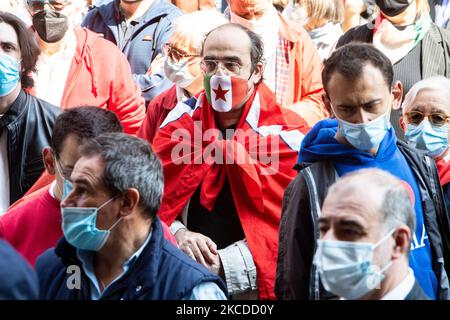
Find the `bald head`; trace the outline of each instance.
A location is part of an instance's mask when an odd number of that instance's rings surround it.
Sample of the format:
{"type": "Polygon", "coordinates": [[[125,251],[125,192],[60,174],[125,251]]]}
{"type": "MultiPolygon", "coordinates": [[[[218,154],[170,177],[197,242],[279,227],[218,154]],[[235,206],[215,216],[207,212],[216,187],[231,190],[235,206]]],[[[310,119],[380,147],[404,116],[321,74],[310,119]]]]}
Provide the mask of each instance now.
{"type": "Polygon", "coordinates": [[[324,201],[320,221],[328,226],[332,224],[336,226],[331,236],[343,238],[340,240],[375,242],[381,235],[398,226],[407,226],[412,232],[415,228],[415,215],[406,184],[397,178],[386,172],[378,169],[363,169],[349,174],[338,180],[335,184],[331,186],[324,201]]]}

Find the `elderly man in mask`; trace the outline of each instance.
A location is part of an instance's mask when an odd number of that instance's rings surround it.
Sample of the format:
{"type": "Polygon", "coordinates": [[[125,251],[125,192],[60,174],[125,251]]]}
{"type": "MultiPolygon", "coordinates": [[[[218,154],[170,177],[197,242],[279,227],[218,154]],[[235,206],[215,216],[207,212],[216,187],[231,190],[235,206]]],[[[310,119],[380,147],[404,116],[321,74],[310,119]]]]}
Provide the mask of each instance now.
{"type": "Polygon", "coordinates": [[[320,274],[320,279],[325,288],[343,299],[362,300],[428,300],[414,276],[414,272],[408,265],[410,246],[416,222],[414,210],[405,185],[401,180],[384,171],[377,169],[363,169],[352,173],[344,177],[331,186],[324,201],[319,221],[320,237],[315,255],[314,262],[320,274]],[[361,190],[365,190],[364,197],[361,197],[361,190]]]}
{"type": "Polygon", "coordinates": [[[403,114],[401,120],[401,125],[405,132],[405,137],[409,145],[414,148],[424,152],[435,160],[438,170],[440,182],[443,189],[446,203],[447,211],[450,209],[450,160],[449,143],[450,95],[449,91],[450,85],[450,79],[443,77],[433,77],[420,81],[414,85],[405,97],[402,107],[403,114]]]}
{"type": "Polygon", "coordinates": [[[300,115],[312,126],[318,121],[328,116],[328,111],[325,107],[322,97],[323,89],[320,73],[322,68],[321,60],[313,43],[305,30],[301,27],[291,25],[274,7],[271,0],[228,0],[230,21],[245,26],[261,37],[264,45],[264,55],[265,67],[263,77],[265,83],[275,94],[278,103],[288,107],[300,115]]]}
{"type": "Polygon", "coordinates": [[[177,103],[185,101],[200,92],[203,88],[203,75],[200,68],[201,54],[201,49],[203,38],[208,32],[215,28],[228,22],[220,13],[215,10],[205,10],[183,15],[174,21],[173,32],[167,43],[163,47],[165,54],[164,70],[166,77],[175,84],[168,90],[155,97],[150,103],[147,109],[146,117],[139,132],[139,136],[147,140],[151,143],[159,126],[164,120],[169,112],[174,108],[177,103]]]}
{"type": "Polygon", "coordinates": [[[124,55],[112,44],[101,36],[90,31],[73,25],[71,21],[72,15],[76,15],[76,1],[66,0],[27,0],[28,9],[31,15],[37,40],[42,52],[37,65],[37,72],[35,76],[35,90],[38,97],[57,105],[64,109],[79,106],[88,105],[97,106],[112,111],[118,115],[126,133],[137,134],[145,114],[144,100],[141,96],[141,90],[133,81],[129,64],[124,55]]]}

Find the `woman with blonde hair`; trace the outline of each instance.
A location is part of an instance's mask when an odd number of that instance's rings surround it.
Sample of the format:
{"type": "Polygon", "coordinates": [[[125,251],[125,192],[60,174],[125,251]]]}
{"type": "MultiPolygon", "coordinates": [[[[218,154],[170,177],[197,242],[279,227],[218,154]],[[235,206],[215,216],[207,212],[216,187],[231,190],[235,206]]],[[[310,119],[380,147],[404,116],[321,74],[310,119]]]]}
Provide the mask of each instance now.
{"type": "MultiPolygon", "coordinates": [[[[407,93],[415,83],[423,79],[433,76],[441,76],[450,77],[450,31],[441,28],[434,24],[430,18],[428,0],[375,0],[380,11],[375,20],[361,26],[355,27],[346,32],[338,41],[337,48],[353,41],[358,41],[371,43],[385,54],[391,60],[394,70],[394,81],[400,81],[403,86],[403,93],[407,93]]],[[[404,140],[404,133],[400,126],[399,121],[401,114],[401,109],[391,111],[391,123],[395,129],[398,138],[404,140]]]]}
{"type": "Polygon", "coordinates": [[[343,34],[341,26],[343,19],[343,4],[342,0],[295,0],[289,3],[283,14],[290,20],[295,23],[302,26],[306,29],[317,49],[320,56],[323,60],[329,57],[329,56],[334,49],[337,42],[340,37],[343,34]]]}

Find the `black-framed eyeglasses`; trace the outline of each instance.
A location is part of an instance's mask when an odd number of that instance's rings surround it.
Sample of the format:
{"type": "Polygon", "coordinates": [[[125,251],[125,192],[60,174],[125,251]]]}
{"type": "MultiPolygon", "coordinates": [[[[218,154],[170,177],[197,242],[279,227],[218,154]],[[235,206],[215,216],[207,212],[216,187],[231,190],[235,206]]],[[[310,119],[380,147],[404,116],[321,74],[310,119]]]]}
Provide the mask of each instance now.
{"type": "Polygon", "coordinates": [[[439,112],[427,114],[419,111],[412,111],[405,113],[406,118],[408,122],[409,123],[418,125],[419,124],[423,121],[425,117],[427,117],[431,124],[438,126],[442,126],[446,124],[447,123],[450,116],[448,116],[444,113],[439,113],[439,112]]]}
{"type": "Polygon", "coordinates": [[[188,58],[188,59],[192,59],[196,57],[197,57],[201,56],[197,54],[190,54],[184,53],[170,45],[171,44],[164,44],[163,47],[163,51],[165,55],[175,62],[179,62],[181,60],[188,58]]]}
{"type": "Polygon", "coordinates": [[[31,12],[34,13],[41,11],[45,9],[45,5],[48,5],[52,10],[59,11],[63,10],[69,3],[70,5],[70,0],[27,0],[28,6],[31,12]]]}
{"type": "Polygon", "coordinates": [[[220,64],[221,66],[222,64],[222,68],[234,74],[239,75],[243,66],[240,64],[234,61],[223,60],[211,59],[203,59],[200,64],[201,68],[202,71],[207,74],[212,74],[216,72],[220,64]]]}

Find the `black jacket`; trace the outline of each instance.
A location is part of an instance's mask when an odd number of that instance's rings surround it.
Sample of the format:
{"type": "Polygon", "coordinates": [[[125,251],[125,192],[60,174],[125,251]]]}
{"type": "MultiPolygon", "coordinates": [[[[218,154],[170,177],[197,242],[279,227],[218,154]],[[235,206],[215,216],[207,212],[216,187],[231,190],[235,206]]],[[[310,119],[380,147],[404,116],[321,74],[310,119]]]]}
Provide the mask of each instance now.
{"type": "MultiPolygon", "coordinates": [[[[339,178],[331,161],[312,163],[303,168],[287,188],[284,195],[281,221],[279,231],[279,249],[276,274],[275,293],[278,299],[323,299],[331,297],[321,286],[317,272],[312,264],[314,253],[316,249],[316,242],[319,237],[318,220],[322,204],[328,189],[339,178]]],[[[398,148],[405,157],[416,177],[421,194],[425,228],[426,228],[429,238],[433,261],[433,267],[438,283],[438,299],[449,300],[449,282],[447,276],[450,271],[450,228],[436,166],[433,160],[409,148],[405,143],[397,141],[398,148]]]]}
{"type": "Polygon", "coordinates": [[[7,145],[10,183],[10,202],[11,204],[23,196],[36,181],[42,173],[44,169],[44,165],[42,159],[42,149],[50,144],[53,126],[57,117],[61,109],[22,91],[21,91],[17,98],[8,111],[0,119],[0,135],[4,128],[6,128],[8,135],[7,145]]]}

